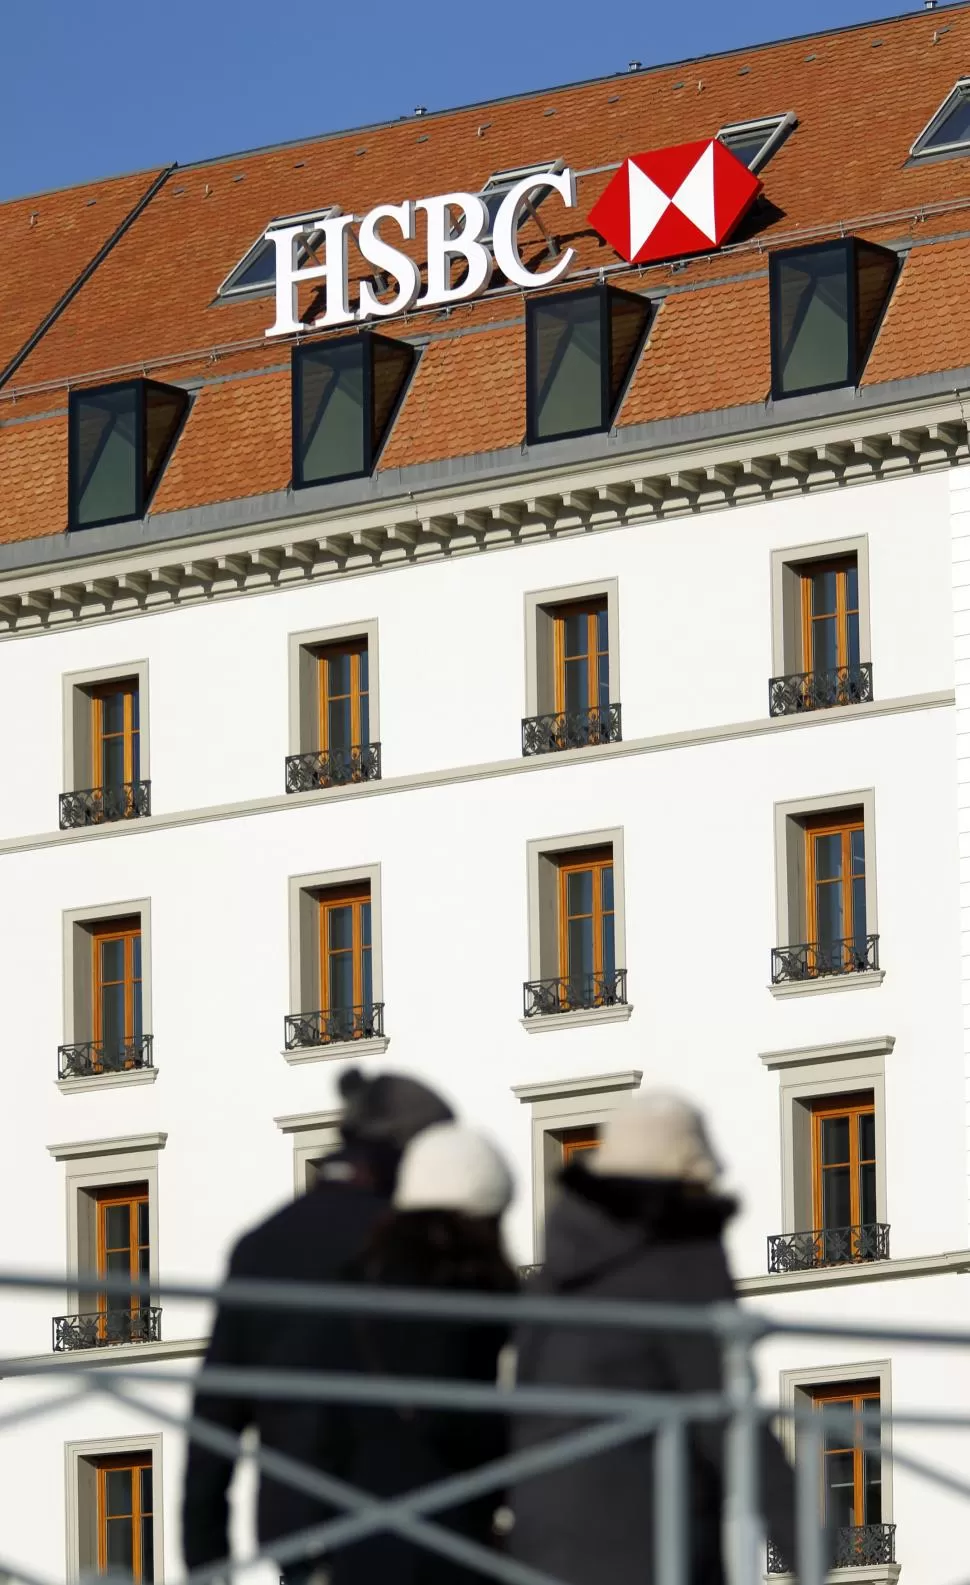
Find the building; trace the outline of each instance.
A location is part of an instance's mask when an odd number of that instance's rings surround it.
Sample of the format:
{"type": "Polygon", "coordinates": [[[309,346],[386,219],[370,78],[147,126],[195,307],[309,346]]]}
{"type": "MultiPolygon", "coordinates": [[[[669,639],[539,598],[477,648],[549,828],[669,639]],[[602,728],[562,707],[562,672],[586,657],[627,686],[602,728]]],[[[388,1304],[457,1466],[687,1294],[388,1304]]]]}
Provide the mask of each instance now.
{"type": "MultiPolygon", "coordinates": [[[[970,730],[970,295],[970,4],[716,56],[41,196],[0,207],[0,712],[8,754],[0,786],[3,1024],[9,1102],[0,1111],[6,1269],[121,1271],[211,1281],[236,1230],[306,1184],[334,1137],[335,1076],[347,1058],[423,1071],[508,1145],[523,1186],[509,1232],[522,1263],[538,1260],[553,1169],[640,1082],[682,1088],[708,1106],[744,1208],[731,1233],[734,1267],[750,1300],[779,1317],[960,1325],[968,1296],[967,796],[970,730]],[[297,288],[299,335],[288,328],[290,269],[311,271],[297,288]],[[424,195],[480,194],[458,211],[424,195]]],[[[139,1579],[178,1577],[179,1397],[156,1378],[193,1368],[207,1316],[189,1303],[120,1310],[74,1284],[63,1294],[25,1293],[0,1309],[3,1359],[131,1364],[151,1374],[133,1404],[85,1395],[0,1437],[3,1567],[61,1580],[130,1554],[139,1579]]],[[[888,1458],[831,1453],[824,1482],[853,1579],[946,1585],[963,1562],[959,1502],[888,1458]]],[[[789,1339],[762,1352],[766,1394],[942,1413],[966,1400],[967,1361],[853,1341],[789,1339]]],[[[966,1439],[898,1429],[898,1447],[970,1476],[966,1439]]],[[[63,1370],[0,1387],[0,1414],[62,1388],[63,1370]]]]}

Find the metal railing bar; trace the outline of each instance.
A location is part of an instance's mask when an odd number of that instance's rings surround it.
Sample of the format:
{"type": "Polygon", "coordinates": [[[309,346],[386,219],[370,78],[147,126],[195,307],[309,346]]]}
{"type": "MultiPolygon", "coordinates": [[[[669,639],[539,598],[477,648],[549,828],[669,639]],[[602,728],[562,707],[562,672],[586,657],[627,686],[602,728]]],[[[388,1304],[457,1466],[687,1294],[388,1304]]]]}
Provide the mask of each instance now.
{"type": "Polygon", "coordinates": [[[670,1420],[657,1430],[654,1471],[655,1499],[655,1577],[666,1585],[686,1585],[688,1577],[687,1483],[686,1431],[684,1421],[670,1420]]]}
{"type": "Polygon", "coordinates": [[[759,1574],[758,1557],[762,1528],[759,1499],[759,1419],[750,1351],[743,1337],[733,1337],[725,1343],[723,1354],[725,1396],[731,1411],[725,1442],[726,1470],[724,1509],[731,1562],[730,1577],[737,1582],[757,1580],[759,1574]]]}
{"type": "Polygon", "coordinates": [[[796,1541],[796,1556],[800,1585],[823,1585],[826,1572],[824,1552],[824,1534],[819,1522],[819,1516],[823,1511],[821,1485],[821,1440],[822,1424],[818,1413],[806,1418],[799,1432],[795,1461],[796,1541]]]}
{"type": "MultiPolygon", "coordinates": [[[[41,1418],[45,1415],[69,1406],[82,1398],[90,1390],[90,1386],[86,1383],[59,1395],[12,1410],[0,1416],[0,1431],[6,1431],[17,1425],[41,1418]]],[[[2,1579],[2,1570],[0,1570],[0,1579],[2,1579]]]]}

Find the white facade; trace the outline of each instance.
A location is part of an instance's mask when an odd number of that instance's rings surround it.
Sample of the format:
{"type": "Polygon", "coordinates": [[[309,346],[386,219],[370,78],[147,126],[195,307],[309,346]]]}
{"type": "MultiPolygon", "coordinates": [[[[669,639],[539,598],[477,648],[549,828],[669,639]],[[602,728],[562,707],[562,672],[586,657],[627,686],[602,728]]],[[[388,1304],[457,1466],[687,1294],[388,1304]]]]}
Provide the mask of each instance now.
{"type": "MultiPolygon", "coordinates": [[[[509,1150],[521,1189],[507,1229],[516,1258],[534,1260],[534,1101],[515,1089],[578,1090],[575,1082],[613,1073],[683,1090],[705,1106],[743,1208],[730,1236],[733,1266],[752,1302],[780,1318],[958,1327],[965,1322],[968,1221],[965,900],[967,691],[967,498],[964,472],[939,465],[845,488],[813,488],[720,511],[686,513],[334,577],[11,637],[0,645],[0,696],[8,755],[0,787],[0,922],[7,1105],[0,1113],[5,1268],[56,1272],[77,1262],[67,1207],[74,1155],[50,1147],[92,1141],[91,1158],[153,1152],[158,1271],[168,1279],[214,1280],[237,1233],[292,1193],[299,1124],[336,1106],[335,1078],[354,1047],[336,1044],[297,1064],[283,1057],[283,1017],[293,1011],[291,878],[379,867],[381,973],[388,1045],[367,1063],[424,1074],[509,1150]],[[781,1090],[817,1067],[853,1078],[859,1045],[874,1049],[889,1262],[768,1278],[766,1237],[792,1231],[781,1090]],[[630,1015],[522,1021],[522,983],[531,977],[529,843],[614,831],[630,1015]],[[770,951],[788,939],[779,913],[785,808],[865,806],[867,869],[874,872],[880,971],[771,990],[770,951]],[[773,570],[786,556],[851,540],[865,546],[875,703],[769,719],[768,678],[780,672],[773,570]],[[156,1081],[63,1091],[55,1082],[57,1047],[68,1039],[66,916],[150,900],[150,1004],[156,1081]],[[616,582],[613,697],[622,703],[622,744],[522,759],[531,594],[616,582]],[[291,741],[291,636],[376,623],[382,782],[286,798],[281,787],[291,741]],[[57,793],[65,789],[65,677],[146,666],[152,817],[75,832],[56,832],[57,793]]],[[[70,1443],[161,1435],[164,1577],[179,1577],[180,1434],[147,1412],[87,1400],[0,1436],[1,1554],[34,1577],[65,1577],[70,1443]]],[[[894,1410],[954,1410],[968,1401],[970,1360],[924,1351],[792,1339],[763,1349],[763,1390],[777,1396],[783,1373],[863,1362],[885,1371],[894,1410]]],[[[905,1585],[951,1585],[961,1562],[961,1504],[905,1471],[885,1471],[905,1585]]],[[[0,1306],[0,1356],[35,1359],[49,1350],[51,1317],[73,1307],[68,1294],[22,1294],[0,1306]]],[[[162,1341],[113,1353],[180,1375],[193,1366],[207,1318],[192,1304],[164,1304],[162,1341]]],[[[898,1431],[895,1443],[970,1477],[970,1440],[898,1431]]],[[[4,1382],[0,1415],[47,1390],[4,1382]]],[[[894,1579],[886,1568],[851,1577],[894,1579]]],[[[603,1097],[590,1085],[590,1117],[603,1097]]]]}

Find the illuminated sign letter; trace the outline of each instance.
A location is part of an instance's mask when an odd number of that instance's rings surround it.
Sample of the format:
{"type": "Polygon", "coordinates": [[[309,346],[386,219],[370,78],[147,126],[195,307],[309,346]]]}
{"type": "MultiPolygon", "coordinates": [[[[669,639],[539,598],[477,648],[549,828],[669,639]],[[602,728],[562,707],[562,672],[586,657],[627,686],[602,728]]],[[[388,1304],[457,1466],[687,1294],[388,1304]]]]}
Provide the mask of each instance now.
{"type": "Polygon", "coordinates": [[[354,222],[354,215],[322,216],[305,219],[294,225],[267,230],[266,238],[274,243],[276,251],[276,321],[265,334],[269,337],[296,333],[305,328],[298,319],[298,289],[302,282],[325,278],[327,285],[327,306],[325,314],[313,321],[315,329],[352,322],[354,316],[347,303],[348,249],[348,229],[354,222]],[[299,268],[300,248],[311,238],[321,238],[327,263],[299,268]]]}
{"type": "Polygon", "coordinates": [[[490,276],[492,264],[487,248],[479,240],[488,223],[488,212],[480,195],[467,193],[453,193],[417,201],[417,207],[427,212],[427,291],[418,303],[422,307],[459,301],[476,295],[483,290],[490,276]],[[463,258],[468,266],[466,278],[454,287],[449,283],[452,259],[463,258]],[[453,207],[464,211],[464,225],[456,232],[452,230],[451,211],[453,207]]]}
{"type": "Polygon", "coordinates": [[[576,202],[575,179],[571,170],[527,177],[511,188],[497,210],[493,227],[493,248],[496,265],[511,284],[524,287],[553,283],[565,275],[574,257],[574,250],[570,247],[547,270],[533,271],[523,266],[518,246],[517,235],[519,212],[525,199],[533,193],[540,193],[551,188],[560,194],[567,208],[574,207],[576,202]]]}
{"type": "Polygon", "coordinates": [[[400,289],[386,303],[379,300],[369,282],[363,280],[360,285],[358,319],[363,320],[386,317],[405,311],[413,305],[420,290],[420,274],[417,264],[399,249],[393,247],[379,235],[378,225],[384,218],[396,224],[405,240],[412,240],[414,235],[414,203],[407,202],[397,205],[384,205],[371,210],[361,222],[358,240],[360,252],[367,261],[397,280],[400,289]]]}

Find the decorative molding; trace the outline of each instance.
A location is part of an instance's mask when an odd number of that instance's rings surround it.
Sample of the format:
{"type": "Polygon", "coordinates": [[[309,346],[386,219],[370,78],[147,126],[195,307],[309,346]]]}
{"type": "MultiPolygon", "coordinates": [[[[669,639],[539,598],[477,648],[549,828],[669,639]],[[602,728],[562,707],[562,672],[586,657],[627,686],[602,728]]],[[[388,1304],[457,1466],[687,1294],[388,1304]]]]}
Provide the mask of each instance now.
{"type": "Polygon", "coordinates": [[[885,970],[879,969],[854,973],[826,975],[810,980],[784,982],[767,986],[773,997],[782,998],[824,994],[829,992],[859,990],[866,988],[879,988],[885,977],[885,970]]]}
{"type": "Polygon", "coordinates": [[[116,1073],[93,1074],[89,1077],[55,1080],[56,1085],[62,1094],[77,1094],[120,1087],[128,1087],[154,1083],[158,1076],[158,1069],[145,1067],[116,1073]]]}
{"type": "Polygon", "coordinates": [[[47,1146],[48,1153],[57,1161],[97,1156],[114,1155],[123,1153],[159,1150],[164,1147],[168,1137],[167,1132],[154,1132],[137,1135],[121,1136],[105,1139],[70,1142],[47,1146]]]}
{"type": "Polygon", "coordinates": [[[511,1087],[512,1093],[523,1103],[553,1100],[569,1096],[590,1095],[606,1091],[638,1088],[642,1080],[642,1070],[625,1070],[603,1074],[586,1075],[574,1078],[538,1082],[511,1087]]]}
{"type": "Polygon", "coordinates": [[[349,1041],[335,1041],[325,1045],[285,1050],[280,1053],[289,1065],[300,1065],[319,1061],[354,1060],[383,1055],[389,1047],[390,1037],[382,1036],[349,1041]]]}
{"type": "Polygon", "coordinates": [[[633,1004],[612,1004],[600,1008],[578,1009],[570,1012],[521,1018],[520,1023],[527,1033],[533,1034],[586,1027],[594,1027],[609,1023],[627,1022],[634,1011],[633,1004]]]}
{"type": "Polygon", "coordinates": [[[343,1115],[343,1110],[339,1108],[330,1110],[278,1116],[273,1119],[278,1128],[285,1133],[297,1133],[307,1130],[338,1126],[343,1115]]]}
{"type": "Polygon", "coordinates": [[[780,1069],[801,1067],[812,1064],[871,1056],[887,1055],[893,1050],[896,1036],[884,1035],[862,1039],[854,1039],[802,1048],[794,1048],[759,1053],[759,1059],[767,1069],[780,1069]]]}
{"type": "Polygon", "coordinates": [[[935,1255],[911,1257],[821,1268],[800,1272],[783,1273],[739,1279],[735,1285],[738,1293],[744,1295],[772,1295],[784,1291],[796,1291],[849,1284],[874,1283],[945,1274],[970,1274],[970,1248],[935,1255]]]}
{"type": "MultiPolygon", "coordinates": [[[[10,1356],[3,1362],[7,1367],[16,1366],[16,1370],[0,1370],[0,1379],[12,1379],[22,1374],[36,1376],[65,1370],[86,1373],[91,1369],[129,1364],[134,1360],[151,1362],[161,1359],[191,1358],[204,1355],[208,1347],[209,1337],[189,1339],[114,1345],[110,1347],[54,1354],[49,1351],[43,1355],[10,1356]]],[[[144,1437],[130,1439],[132,1447],[140,1447],[144,1441],[144,1437]]],[[[109,1452],[118,1440],[113,1438],[104,1450],[109,1452]]]]}
{"type": "Polygon", "coordinates": [[[921,472],[969,459],[967,424],[959,399],[950,395],[935,401],[902,403],[858,415],[840,415],[826,421],[795,422],[718,441],[537,469],[492,485],[434,491],[404,500],[320,509],[252,529],[202,533],[155,547],[68,558],[46,568],[0,578],[0,638],[73,627],[85,623],[293,586],[454,555],[615,528],[921,472]]]}

